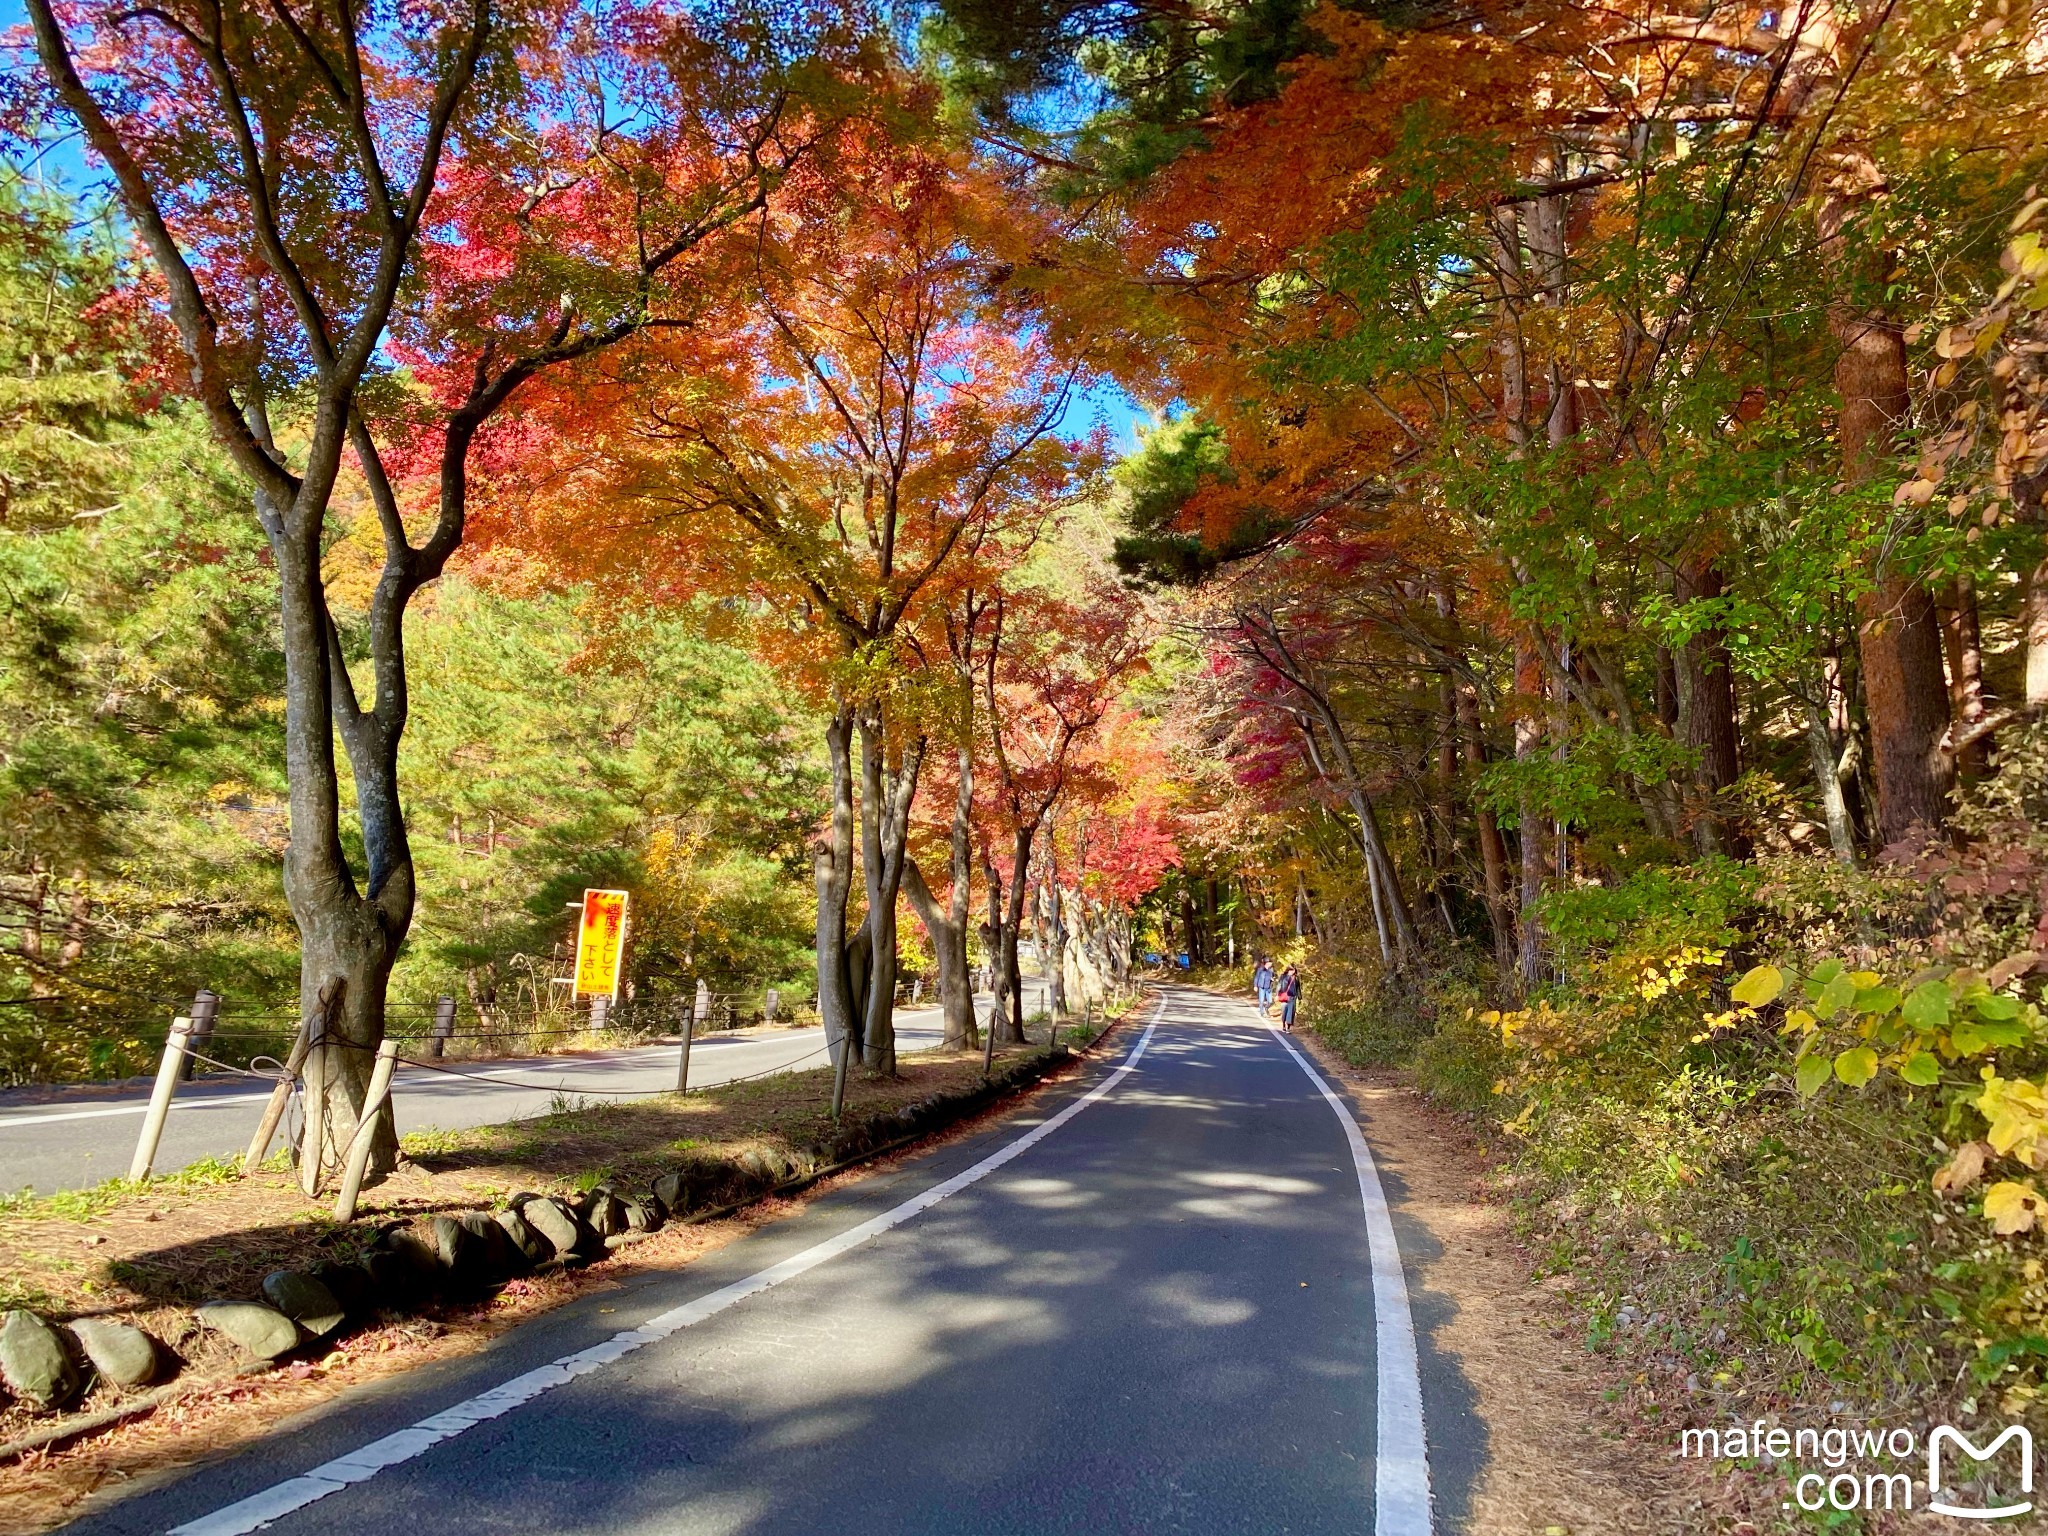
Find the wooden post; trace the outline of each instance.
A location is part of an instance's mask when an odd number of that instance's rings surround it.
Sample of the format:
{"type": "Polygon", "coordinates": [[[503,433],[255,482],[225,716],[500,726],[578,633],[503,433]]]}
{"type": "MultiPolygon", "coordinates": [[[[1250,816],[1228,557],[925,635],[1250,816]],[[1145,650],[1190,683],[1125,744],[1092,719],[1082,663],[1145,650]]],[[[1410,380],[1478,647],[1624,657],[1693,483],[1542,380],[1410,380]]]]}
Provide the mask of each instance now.
{"type": "Polygon", "coordinates": [[[211,1039],[220,1003],[220,997],[210,990],[202,988],[194,996],[190,1011],[191,1024],[180,1079],[187,1082],[192,1080],[198,1063],[194,1053],[204,1051],[211,1039]]]}
{"type": "Polygon", "coordinates": [[[304,1062],[304,1122],[301,1134],[299,1174],[302,1191],[310,1198],[317,1196],[326,1138],[327,1047],[325,1037],[327,1020],[324,1013],[310,1018],[308,1050],[304,1062]]]}
{"type": "Polygon", "coordinates": [[[264,1159],[287,1106],[292,1088],[306,1057],[313,1025],[311,1018],[302,1020],[284,1064],[281,1077],[273,1090],[262,1119],[245,1155],[241,1176],[247,1177],[264,1159]]]}
{"type": "Polygon", "coordinates": [[[678,1077],[676,1090],[678,1094],[686,1093],[688,1089],[689,1067],[694,1025],[693,1008],[686,1002],[681,1008],[683,1025],[678,1077]]]}
{"type": "Polygon", "coordinates": [[[378,1047],[361,1117],[346,1154],[344,1171],[335,1209],[335,1218],[339,1223],[352,1220],[383,1107],[389,1099],[398,1041],[388,1036],[378,1047]]]}
{"type": "Polygon", "coordinates": [[[185,1067],[187,1039],[191,1026],[190,1018],[181,1016],[174,1019],[169,1032],[142,1130],[128,1176],[137,1182],[150,1176],[170,1104],[185,1067]]]}
{"type": "Polygon", "coordinates": [[[846,1103],[846,1064],[854,1058],[854,1051],[860,1050],[860,1035],[851,1030],[840,1036],[840,1061],[831,1076],[831,1122],[840,1123],[840,1106],[846,1103]]]}
{"type": "Polygon", "coordinates": [[[1003,999],[999,994],[995,999],[995,1004],[987,1021],[985,1032],[983,1074],[985,1079],[991,1075],[994,1040],[994,1027],[1003,1005],[1003,999]]]}

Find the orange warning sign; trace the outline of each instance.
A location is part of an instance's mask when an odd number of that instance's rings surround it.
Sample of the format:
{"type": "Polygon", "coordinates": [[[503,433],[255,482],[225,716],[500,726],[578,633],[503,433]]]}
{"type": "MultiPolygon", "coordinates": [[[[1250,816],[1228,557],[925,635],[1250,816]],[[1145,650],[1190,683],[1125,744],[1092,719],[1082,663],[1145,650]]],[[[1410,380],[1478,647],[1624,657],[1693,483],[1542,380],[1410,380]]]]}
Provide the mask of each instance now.
{"type": "Polygon", "coordinates": [[[574,990],[577,995],[602,995],[616,1001],[620,980],[627,925],[628,893],[622,890],[585,889],[579,929],[574,990]]]}

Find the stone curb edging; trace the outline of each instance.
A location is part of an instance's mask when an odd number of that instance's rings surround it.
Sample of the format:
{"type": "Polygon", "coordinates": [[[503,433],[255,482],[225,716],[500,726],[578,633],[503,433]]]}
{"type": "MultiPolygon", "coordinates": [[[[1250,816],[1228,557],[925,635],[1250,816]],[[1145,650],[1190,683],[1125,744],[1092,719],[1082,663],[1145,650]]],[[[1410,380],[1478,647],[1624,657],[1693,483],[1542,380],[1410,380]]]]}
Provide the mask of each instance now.
{"type": "MultiPolygon", "coordinates": [[[[418,1225],[388,1222],[356,1266],[330,1261],[308,1274],[281,1270],[265,1278],[266,1298],[309,1302],[315,1316],[296,1318],[266,1301],[214,1301],[195,1309],[196,1321],[236,1339],[252,1358],[235,1371],[195,1380],[166,1383],[120,1403],[53,1421],[0,1446],[0,1464],[143,1416],[163,1405],[270,1369],[277,1358],[377,1312],[400,1317],[418,1312],[420,1303],[489,1294],[515,1275],[594,1264],[671,1226],[701,1225],[728,1217],[768,1199],[796,1193],[834,1175],[899,1151],[1041,1082],[1055,1066],[1090,1056],[1124,1021],[1143,1010],[1143,997],[1131,1010],[1107,1021],[1089,1042],[1031,1055],[966,1091],[929,1097],[868,1123],[867,1132],[893,1119],[907,1128],[895,1138],[858,1147],[830,1163],[785,1177],[726,1203],[669,1220],[667,1205],[654,1192],[632,1197],[604,1184],[571,1199],[515,1193],[503,1212],[436,1213],[418,1225]],[[524,1227],[523,1209],[540,1200],[558,1207],[581,1229],[580,1241],[539,1258],[514,1234],[508,1215],[524,1227]],[[253,1348],[215,1319],[228,1312],[274,1335],[253,1348]],[[347,1298],[326,1289],[339,1270],[361,1276],[340,1289],[361,1289],[347,1298]],[[605,1233],[590,1223],[590,1214],[618,1229],[605,1233]]],[[[759,1175],[736,1162],[726,1162],[727,1179],[759,1175]]],[[[687,1174],[677,1192],[687,1199],[687,1174]]]]}

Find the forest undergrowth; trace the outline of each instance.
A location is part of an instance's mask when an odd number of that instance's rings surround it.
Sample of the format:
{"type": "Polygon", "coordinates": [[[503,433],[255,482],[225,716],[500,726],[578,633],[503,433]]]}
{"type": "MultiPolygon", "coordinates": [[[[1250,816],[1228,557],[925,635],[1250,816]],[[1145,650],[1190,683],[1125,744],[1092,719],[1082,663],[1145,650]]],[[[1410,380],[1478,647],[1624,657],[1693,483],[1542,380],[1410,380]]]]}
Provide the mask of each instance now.
{"type": "Polygon", "coordinates": [[[1496,1150],[1494,1189],[1511,1204],[1538,1277],[1564,1289],[1582,1316],[1587,1348],[1634,1363],[1654,1387],[1646,1410],[1676,1425],[1859,1409],[1895,1423],[2042,1420],[2048,1305],[2035,1168],[2048,1037],[2039,1005],[2048,847],[2041,796],[2048,739],[2036,731],[1997,778],[1966,796],[1956,841],[1898,850],[1867,870],[1804,855],[1643,870],[1612,885],[1561,890],[1545,903],[1556,946],[1552,978],[1527,992],[1470,951],[1441,956],[1420,982],[1338,951],[1305,951],[1304,1021],[1353,1064],[1399,1068],[1433,1098],[1469,1116],[1496,1150]]]}

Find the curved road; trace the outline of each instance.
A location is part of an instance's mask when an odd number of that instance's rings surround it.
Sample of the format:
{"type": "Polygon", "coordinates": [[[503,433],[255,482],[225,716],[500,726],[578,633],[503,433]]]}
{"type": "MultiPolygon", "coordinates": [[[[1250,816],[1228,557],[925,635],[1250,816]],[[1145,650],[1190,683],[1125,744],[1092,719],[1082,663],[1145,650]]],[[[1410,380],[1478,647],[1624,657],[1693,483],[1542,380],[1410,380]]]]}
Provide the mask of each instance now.
{"type": "Polygon", "coordinates": [[[844,1189],[681,1270],[642,1275],[514,1330],[483,1353],[362,1389],[240,1454],[90,1516],[75,1529],[92,1533],[362,1532],[431,1523],[438,1536],[504,1532],[882,1536],[910,1533],[1221,1532],[1418,1536],[1456,1526],[1479,1447],[1456,1375],[1417,1341],[1410,1311],[1430,1316],[1430,1298],[1411,1295],[1393,1242],[1416,1232],[1379,1202],[1380,1181],[1347,1104],[1243,1005],[1173,988],[1146,1029],[1125,1026],[1115,1052],[984,1131],[844,1189]]]}
{"type": "MultiPolygon", "coordinates": [[[[399,1130],[457,1130],[545,1114],[557,1095],[603,1101],[674,1088],[680,1043],[565,1055],[448,1063],[448,1071],[409,1067],[396,1073],[394,1089],[399,1130]]],[[[0,1096],[0,1194],[85,1188],[128,1172],[149,1097],[149,1085],[126,1084],[26,1103],[0,1096]]],[[[167,1174],[207,1156],[240,1156],[256,1129],[271,1088],[247,1079],[207,1076],[179,1088],[160,1144],[154,1171],[167,1174]]],[[[823,1066],[827,1061],[823,1028],[713,1033],[692,1042],[691,1087],[707,1087],[738,1078],[823,1066]]],[[[942,1038],[940,1015],[935,1007],[897,1012],[899,1048],[906,1052],[934,1048],[942,1038]]],[[[985,1018],[989,999],[981,998],[978,1008],[985,1018]]]]}

